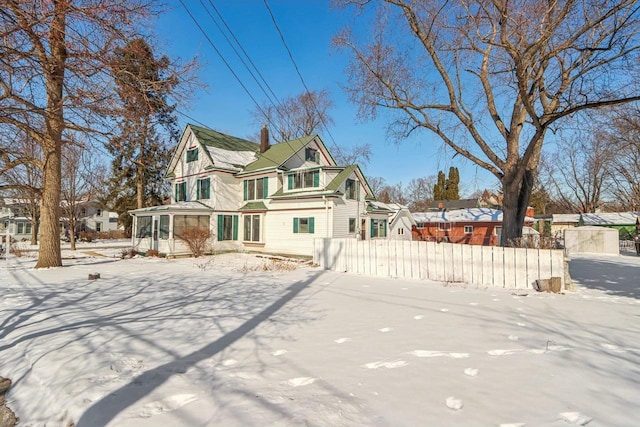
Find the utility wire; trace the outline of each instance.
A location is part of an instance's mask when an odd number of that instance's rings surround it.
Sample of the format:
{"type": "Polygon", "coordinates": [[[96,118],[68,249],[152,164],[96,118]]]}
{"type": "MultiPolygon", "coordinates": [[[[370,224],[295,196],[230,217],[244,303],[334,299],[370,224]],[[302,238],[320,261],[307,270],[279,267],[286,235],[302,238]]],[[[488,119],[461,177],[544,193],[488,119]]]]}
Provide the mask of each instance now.
{"type": "Polygon", "coordinates": [[[284,46],[288,53],[290,59],[293,64],[296,71],[304,87],[306,92],[310,99],[319,118],[330,137],[333,143],[333,144],[340,154],[342,154],[339,146],[338,146],[320,112],[314,99],[311,95],[310,91],[306,84],[297,64],[293,57],[292,53],[288,46],[281,30],[269,5],[267,0],[263,0],[266,8],[279,35],[284,46]]]}

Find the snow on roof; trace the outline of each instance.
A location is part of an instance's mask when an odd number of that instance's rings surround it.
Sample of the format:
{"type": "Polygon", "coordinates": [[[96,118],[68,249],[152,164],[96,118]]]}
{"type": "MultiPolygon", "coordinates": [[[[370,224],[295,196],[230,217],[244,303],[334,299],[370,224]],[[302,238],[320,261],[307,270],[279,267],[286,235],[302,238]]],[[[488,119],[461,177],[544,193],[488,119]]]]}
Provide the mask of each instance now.
{"type": "MultiPolygon", "coordinates": [[[[448,210],[434,212],[430,212],[412,213],[414,220],[419,223],[427,222],[502,222],[503,214],[501,210],[489,208],[468,208],[464,209],[448,210]]],[[[534,218],[529,217],[525,217],[525,221],[534,221],[534,218]]]]}
{"type": "Polygon", "coordinates": [[[205,146],[213,161],[215,166],[227,169],[239,170],[243,167],[255,161],[256,159],[256,153],[251,151],[232,151],[209,146],[205,146]]]}
{"type": "Polygon", "coordinates": [[[580,215],[578,214],[553,214],[552,217],[552,222],[555,223],[578,223],[579,221],[580,215]]]}
{"type": "Polygon", "coordinates": [[[409,211],[407,206],[401,204],[395,203],[385,203],[378,201],[373,201],[369,200],[371,201],[367,201],[368,204],[373,206],[377,209],[382,210],[387,210],[392,213],[389,219],[390,223],[393,223],[400,216],[400,212],[404,211],[408,213],[410,218],[413,219],[409,211]]]}
{"type": "Polygon", "coordinates": [[[448,211],[447,210],[441,211],[414,213],[412,214],[416,222],[420,223],[423,222],[502,222],[502,211],[500,210],[488,208],[467,208],[465,209],[459,209],[448,211]]]}
{"type": "Polygon", "coordinates": [[[188,202],[180,202],[171,204],[148,207],[132,210],[127,211],[135,214],[146,213],[164,211],[200,211],[213,210],[213,208],[209,207],[198,201],[190,201],[188,202]]]}
{"type": "Polygon", "coordinates": [[[639,212],[611,212],[607,213],[596,213],[582,214],[584,225],[631,225],[635,224],[640,214],[639,212]]]}

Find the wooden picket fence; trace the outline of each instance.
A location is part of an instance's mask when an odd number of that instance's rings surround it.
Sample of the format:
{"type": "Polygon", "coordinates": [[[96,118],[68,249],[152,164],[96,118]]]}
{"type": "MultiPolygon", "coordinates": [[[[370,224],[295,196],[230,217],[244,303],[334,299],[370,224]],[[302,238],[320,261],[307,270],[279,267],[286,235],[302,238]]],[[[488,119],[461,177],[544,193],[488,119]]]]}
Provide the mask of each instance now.
{"type": "Polygon", "coordinates": [[[481,288],[493,287],[504,288],[531,289],[536,280],[560,277],[564,288],[565,269],[564,254],[562,250],[555,250],[524,248],[511,248],[417,241],[393,240],[367,240],[321,238],[314,239],[313,262],[325,269],[373,276],[423,279],[451,283],[462,283],[481,288]]]}

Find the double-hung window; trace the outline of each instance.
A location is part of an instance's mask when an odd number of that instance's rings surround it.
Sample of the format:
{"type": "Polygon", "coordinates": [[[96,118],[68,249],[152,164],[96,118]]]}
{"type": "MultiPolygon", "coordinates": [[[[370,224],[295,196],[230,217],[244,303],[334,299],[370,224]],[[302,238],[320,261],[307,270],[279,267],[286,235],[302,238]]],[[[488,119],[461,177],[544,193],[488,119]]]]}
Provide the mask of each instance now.
{"type": "Polygon", "coordinates": [[[372,238],[379,237],[387,237],[387,219],[371,219],[371,227],[370,234],[372,238]]]}
{"type": "Polygon", "coordinates": [[[264,199],[268,198],[268,177],[253,179],[249,179],[244,181],[244,200],[255,200],[264,199]]]}
{"type": "Polygon", "coordinates": [[[319,177],[320,171],[316,170],[314,171],[299,172],[293,173],[288,175],[288,189],[290,190],[294,189],[309,188],[314,188],[319,187],[319,177]]]}
{"type": "Polygon", "coordinates": [[[233,240],[238,240],[238,215],[218,215],[218,241],[233,240]]]}
{"type": "Polygon", "coordinates": [[[349,233],[355,233],[356,231],[356,218],[349,218],[349,223],[348,225],[349,233]]]}
{"type": "Polygon", "coordinates": [[[192,149],[188,149],[186,155],[186,159],[187,163],[188,163],[199,160],[198,159],[198,148],[194,148],[192,149]]]}
{"type": "Polygon", "coordinates": [[[186,197],[187,183],[185,182],[181,182],[183,183],[179,183],[175,184],[175,199],[177,202],[182,201],[186,201],[186,197]]]}
{"type": "Polygon", "coordinates": [[[253,242],[260,242],[260,215],[256,214],[252,215],[244,215],[244,241],[253,242]]]}
{"type": "Polygon", "coordinates": [[[351,179],[347,179],[345,183],[345,195],[347,199],[351,199],[353,200],[357,199],[357,183],[356,181],[351,179]]]}
{"type": "Polygon", "coordinates": [[[197,182],[197,200],[208,199],[210,198],[210,178],[205,178],[203,179],[198,179],[197,182]]]}
{"type": "Polygon", "coordinates": [[[308,217],[306,218],[294,218],[293,226],[293,230],[294,234],[304,234],[302,233],[314,234],[314,217],[308,217]]]}
{"type": "Polygon", "coordinates": [[[318,150],[311,148],[306,148],[305,151],[305,161],[311,161],[317,163],[319,163],[319,154],[318,150]]]}

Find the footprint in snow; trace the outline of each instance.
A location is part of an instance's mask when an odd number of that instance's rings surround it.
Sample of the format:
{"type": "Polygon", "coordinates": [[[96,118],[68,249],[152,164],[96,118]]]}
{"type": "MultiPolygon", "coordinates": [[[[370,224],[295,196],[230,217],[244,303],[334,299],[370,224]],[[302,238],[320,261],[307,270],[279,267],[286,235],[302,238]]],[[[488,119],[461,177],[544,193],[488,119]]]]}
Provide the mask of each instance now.
{"type": "Polygon", "coordinates": [[[568,423],[581,426],[587,425],[588,423],[592,421],[592,418],[578,412],[566,412],[558,414],[561,419],[568,423]]]}
{"type": "Polygon", "coordinates": [[[361,366],[369,369],[374,369],[383,368],[392,369],[406,366],[408,362],[401,360],[394,361],[382,361],[372,362],[361,366]]]}
{"type": "Polygon", "coordinates": [[[418,350],[412,351],[407,353],[420,358],[431,357],[441,357],[462,358],[469,358],[471,354],[467,353],[463,353],[447,352],[438,351],[418,350]]]}
{"type": "Polygon", "coordinates": [[[418,315],[414,316],[414,319],[416,320],[420,320],[424,318],[424,316],[422,315],[418,315]]]}
{"type": "Polygon", "coordinates": [[[518,341],[519,339],[519,337],[515,335],[510,335],[509,334],[508,339],[514,341],[518,341]]]}
{"type": "Polygon", "coordinates": [[[303,386],[311,384],[316,381],[316,378],[308,377],[299,377],[295,378],[292,378],[282,383],[285,385],[287,385],[292,387],[296,387],[303,386]]]}
{"type": "Polygon", "coordinates": [[[351,341],[351,339],[346,337],[342,337],[344,338],[340,338],[333,341],[336,343],[341,344],[346,342],[351,341]]]}
{"type": "Polygon", "coordinates": [[[502,423],[504,424],[500,424],[499,427],[525,427],[526,425],[526,423],[502,423]]]}
{"type": "Polygon", "coordinates": [[[450,310],[446,308],[443,308],[439,311],[443,312],[447,312],[450,310]]]}
{"type": "Polygon", "coordinates": [[[463,405],[463,401],[454,397],[448,397],[446,400],[446,406],[450,409],[454,410],[458,410],[462,409],[463,405]]]}
{"type": "Polygon", "coordinates": [[[191,394],[179,394],[171,396],[145,404],[137,414],[131,414],[130,418],[149,418],[155,415],[158,415],[165,412],[170,412],[188,404],[198,399],[197,395],[191,394]]]}
{"type": "Polygon", "coordinates": [[[287,352],[286,350],[280,349],[281,350],[277,350],[271,353],[274,356],[280,356],[286,354],[287,352]]]}
{"type": "Polygon", "coordinates": [[[477,306],[479,304],[476,302],[470,302],[469,305],[473,306],[477,306]]]}
{"type": "Polygon", "coordinates": [[[386,327],[384,328],[379,329],[379,331],[384,333],[389,332],[393,329],[392,328],[386,327]]]}
{"type": "Polygon", "coordinates": [[[479,371],[479,369],[473,368],[467,368],[464,370],[464,374],[471,377],[475,377],[478,375],[479,371]]]}

